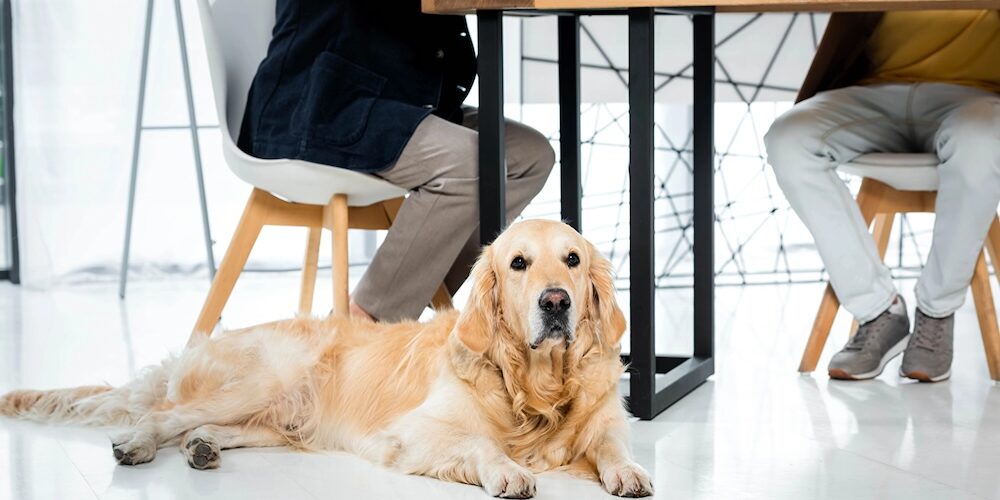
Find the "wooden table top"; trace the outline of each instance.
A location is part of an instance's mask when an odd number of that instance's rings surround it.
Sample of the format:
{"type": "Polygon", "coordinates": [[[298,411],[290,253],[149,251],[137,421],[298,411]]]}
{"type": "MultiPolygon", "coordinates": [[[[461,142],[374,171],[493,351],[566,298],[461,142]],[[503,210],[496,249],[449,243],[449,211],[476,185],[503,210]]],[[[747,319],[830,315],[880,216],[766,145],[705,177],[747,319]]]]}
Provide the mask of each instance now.
{"type": "Polygon", "coordinates": [[[718,12],[808,11],[820,12],[937,9],[1000,9],[1000,0],[793,0],[422,0],[423,11],[428,13],[451,14],[467,14],[479,10],[583,10],[620,9],[634,7],[661,7],[666,8],[689,7],[715,7],[718,12]]]}

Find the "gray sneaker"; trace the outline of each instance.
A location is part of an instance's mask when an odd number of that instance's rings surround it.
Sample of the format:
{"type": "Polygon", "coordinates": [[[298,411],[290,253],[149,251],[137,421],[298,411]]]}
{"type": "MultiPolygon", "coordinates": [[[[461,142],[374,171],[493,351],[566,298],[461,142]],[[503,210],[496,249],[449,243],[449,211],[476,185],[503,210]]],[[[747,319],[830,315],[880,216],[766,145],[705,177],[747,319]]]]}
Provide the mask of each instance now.
{"type": "Polygon", "coordinates": [[[950,378],[953,355],[954,325],[954,314],[941,318],[928,317],[917,308],[913,336],[906,349],[900,371],[900,375],[923,382],[937,382],[950,378]]]}
{"type": "MultiPolygon", "coordinates": [[[[880,374],[888,362],[904,351],[909,337],[909,319],[905,312],[905,303],[901,303],[903,314],[895,314],[887,310],[873,320],[859,326],[858,330],[842,350],[833,356],[828,367],[828,373],[831,378],[847,380],[861,380],[874,378],[880,374]]],[[[898,297],[899,302],[903,301],[902,297],[898,297]]]]}

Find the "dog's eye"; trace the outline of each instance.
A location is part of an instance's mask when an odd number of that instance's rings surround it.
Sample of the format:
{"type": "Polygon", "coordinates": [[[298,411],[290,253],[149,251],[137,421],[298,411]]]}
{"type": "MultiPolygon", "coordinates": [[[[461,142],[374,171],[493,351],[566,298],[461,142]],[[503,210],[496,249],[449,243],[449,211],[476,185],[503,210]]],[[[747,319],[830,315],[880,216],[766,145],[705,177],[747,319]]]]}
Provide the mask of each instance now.
{"type": "Polygon", "coordinates": [[[522,256],[518,256],[513,259],[511,263],[511,268],[515,270],[522,270],[526,269],[527,265],[526,260],[522,256]]]}
{"type": "Polygon", "coordinates": [[[569,254],[566,261],[568,266],[572,268],[577,266],[580,264],[580,260],[578,255],[574,252],[569,254]]]}

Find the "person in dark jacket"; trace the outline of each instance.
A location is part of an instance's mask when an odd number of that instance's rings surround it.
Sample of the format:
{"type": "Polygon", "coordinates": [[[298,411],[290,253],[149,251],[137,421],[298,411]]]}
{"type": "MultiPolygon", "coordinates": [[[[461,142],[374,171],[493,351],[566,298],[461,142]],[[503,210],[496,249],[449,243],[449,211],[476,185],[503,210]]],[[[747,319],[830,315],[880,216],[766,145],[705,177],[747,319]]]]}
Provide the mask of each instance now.
{"type": "MultiPolygon", "coordinates": [[[[239,141],[240,148],[255,157],[299,159],[376,175],[411,192],[352,297],[352,315],[384,320],[417,319],[442,281],[453,294],[464,281],[479,250],[478,217],[478,142],[476,109],[463,105],[476,76],[476,55],[464,17],[423,15],[419,0],[402,0],[389,5],[367,0],[279,0],[272,42],[251,87],[239,141]]],[[[526,126],[508,120],[506,130],[508,168],[507,197],[508,220],[519,214],[542,188],[554,163],[554,153],[545,136],[526,126]]]]}
{"type": "Polygon", "coordinates": [[[1000,12],[989,10],[956,10],[833,14],[793,109],[776,120],[765,138],[768,156],[777,180],[790,203],[814,237],[839,300],[860,324],[858,331],[830,361],[830,377],[854,380],[876,377],[891,359],[902,353],[901,375],[923,381],[940,381],[950,377],[954,337],[954,313],[962,304],[1000,197],[1000,12]],[[874,244],[857,204],[835,171],[838,166],[872,152],[909,153],[935,153],[940,161],[932,248],[916,288],[916,313],[911,335],[908,312],[874,244]]]}

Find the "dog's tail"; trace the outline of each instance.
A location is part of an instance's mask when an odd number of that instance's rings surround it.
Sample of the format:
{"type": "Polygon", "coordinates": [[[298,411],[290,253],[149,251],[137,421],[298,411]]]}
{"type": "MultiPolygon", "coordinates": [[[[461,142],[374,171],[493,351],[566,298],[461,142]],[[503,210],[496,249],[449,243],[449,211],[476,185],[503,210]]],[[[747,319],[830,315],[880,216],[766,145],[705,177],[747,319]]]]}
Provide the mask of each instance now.
{"type": "Polygon", "coordinates": [[[159,365],[147,368],[134,380],[124,386],[115,388],[107,385],[48,390],[15,390],[0,397],[0,415],[48,423],[70,423],[94,426],[110,426],[131,424],[166,398],[166,390],[172,358],[159,365]]]}

